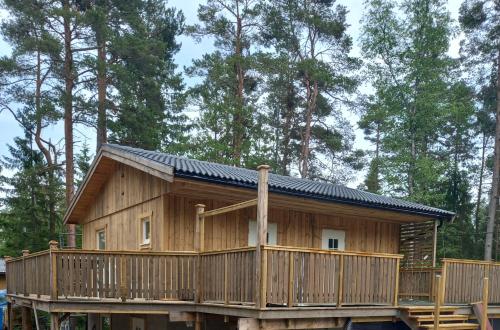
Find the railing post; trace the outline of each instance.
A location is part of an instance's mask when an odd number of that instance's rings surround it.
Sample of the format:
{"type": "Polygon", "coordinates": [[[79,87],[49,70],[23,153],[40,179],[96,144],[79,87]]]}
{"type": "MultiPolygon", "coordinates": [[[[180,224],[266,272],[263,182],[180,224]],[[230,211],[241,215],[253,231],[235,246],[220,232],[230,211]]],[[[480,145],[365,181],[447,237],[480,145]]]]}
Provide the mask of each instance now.
{"type": "Polygon", "coordinates": [[[434,329],[439,329],[440,317],[441,300],[439,296],[441,292],[441,287],[443,283],[441,281],[441,277],[440,275],[436,275],[435,283],[436,287],[436,294],[434,314],[434,329]]]}
{"type": "Polygon", "coordinates": [[[396,264],[396,271],[395,290],[393,306],[398,306],[399,291],[400,271],[400,258],[398,258],[396,264]]]}
{"type": "Polygon", "coordinates": [[[205,209],[205,205],[201,204],[198,204],[195,206],[196,210],[195,228],[194,243],[195,251],[199,252],[198,253],[197,258],[197,274],[195,296],[195,302],[200,304],[203,300],[203,282],[202,278],[203,274],[202,265],[202,258],[201,253],[205,251],[204,242],[204,218],[203,213],[205,209]]]}
{"type": "Polygon", "coordinates": [[[28,256],[30,251],[28,250],[22,250],[23,264],[23,294],[24,296],[28,296],[27,287],[27,283],[26,266],[26,256],[28,256]]]}
{"type": "Polygon", "coordinates": [[[446,275],[448,263],[446,260],[443,260],[442,270],[441,281],[442,282],[440,290],[438,291],[439,293],[440,294],[436,295],[436,299],[439,299],[441,304],[443,305],[445,303],[446,285],[446,275]]]}
{"type": "Polygon", "coordinates": [[[483,284],[482,303],[483,307],[482,312],[481,326],[481,330],[487,330],[488,318],[488,313],[489,293],[489,279],[490,278],[486,277],[483,280],[483,284]]]}
{"type": "MultiPolygon", "coordinates": [[[[126,257],[125,255],[121,255],[120,258],[120,295],[122,302],[125,302],[128,296],[126,272],[127,268],[126,257]]],[[[149,265],[146,266],[149,267],[149,265]]]]}
{"type": "Polygon", "coordinates": [[[268,209],[268,179],[269,165],[260,165],[258,168],[258,184],[257,191],[258,189],[257,206],[257,233],[256,256],[255,279],[256,286],[255,293],[255,298],[256,308],[265,308],[267,304],[266,301],[266,294],[267,289],[266,287],[267,255],[267,251],[262,248],[267,244],[267,231],[268,209]]]}
{"type": "Polygon", "coordinates": [[[56,300],[58,299],[57,276],[57,257],[56,252],[58,249],[58,242],[52,239],[49,243],[50,265],[50,296],[52,300],[56,300]]]}
{"type": "Polygon", "coordinates": [[[288,289],[288,297],[287,306],[289,307],[293,307],[294,299],[294,253],[293,251],[289,251],[289,269],[288,273],[289,278],[288,289]]]}
{"type": "Polygon", "coordinates": [[[340,254],[339,259],[339,273],[337,289],[338,293],[337,300],[337,309],[339,306],[340,308],[342,304],[343,288],[344,290],[343,286],[344,266],[344,255],[342,254],[340,254]]]}
{"type": "Polygon", "coordinates": [[[228,252],[224,253],[224,302],[227,306],[229,304],[228,287],[228,252]]]}
{"type": "MultiPolygon", "coordinates": [[[[6,266],[6,279],[7,293],[16,293],[18,292],[13,292],[11,291],[12,287],[11,286],[11,282],[9,278],[10,271],[9,270],[10,267],[9,262],[11,261],[12,257],[10,256],[4,256],[4,258],[6,266]]],[[[11,329],[11,327],[8,328],[11,329]]]]}

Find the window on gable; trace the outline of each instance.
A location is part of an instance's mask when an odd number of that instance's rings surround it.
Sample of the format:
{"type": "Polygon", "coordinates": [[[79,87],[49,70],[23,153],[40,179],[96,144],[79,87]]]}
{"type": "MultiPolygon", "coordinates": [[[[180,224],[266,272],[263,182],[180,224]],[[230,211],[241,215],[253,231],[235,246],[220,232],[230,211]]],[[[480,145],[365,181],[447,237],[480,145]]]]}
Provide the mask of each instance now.
{"type": "Polygon", "coordinates": [[[150,246],[151,242],[151,215],[147,215],[149,216],[141,217],[141,246],[150,246]]]}
{"type": "Polygon", "coordinates": [[[96,248],[99,250],[105,250],[106,248],[106,231],[105,229],[101,229],[96,231],[96,248]]]}

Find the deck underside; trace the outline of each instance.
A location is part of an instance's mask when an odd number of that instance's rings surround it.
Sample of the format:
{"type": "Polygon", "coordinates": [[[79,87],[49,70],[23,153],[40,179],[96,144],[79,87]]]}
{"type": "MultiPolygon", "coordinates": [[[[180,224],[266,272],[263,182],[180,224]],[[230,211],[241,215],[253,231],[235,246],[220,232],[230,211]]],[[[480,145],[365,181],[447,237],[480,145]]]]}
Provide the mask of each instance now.
{"type": "MultiPolygon", "coordinates": [[[[118,299],[65,299],[51,300],[47,297],[8,295],[8,301],[14,305],[25,306],[52,313],[66,313],[135,314],[150,314],[191,313],[203,313],[243,318],[266,319],[297,319],[320,318],[353,318],[360,321],[376,318],[399,319],[401,310],[410,305],[390,306],[345,306],[338,308],[334,306],[280,307],[272,307],[257,309],[253,306],[212,304],[208,303],[197,304],[192,302],[184,301],[144,300],[128,300],[124,302],[118,299]]],[[[500,318],[500,306],[489,306],[488,313],[491,318],[500,318]]],[[[473,311],[470,305],[456,305],[460,314],[473,315],[473,311]]],[[[416,307],[415,303],[410,306],[416,307]]]]}

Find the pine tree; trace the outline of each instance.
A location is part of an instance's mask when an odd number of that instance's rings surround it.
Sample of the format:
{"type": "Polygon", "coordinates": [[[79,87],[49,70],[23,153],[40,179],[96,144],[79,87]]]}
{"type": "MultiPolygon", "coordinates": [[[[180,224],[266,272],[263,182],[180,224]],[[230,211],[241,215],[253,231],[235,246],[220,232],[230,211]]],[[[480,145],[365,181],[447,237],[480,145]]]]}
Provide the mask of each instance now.
{"type": "Polygon", "coordinates": [[[494,72],[495,98],[494,104],[496,109],[495,122],[494,162],[488,216],[488,221],[486,231],[484,254],[485,260],[492,260],[493,240],[498,209],[498,205],[500,172],[500,5],[498,1],[492,0],[466,0],[462,5],[460,9],[460,20],[461,26],[467,37],[465,43],[463,43],[462,52],[467,54],[464,57],[470,68],[475,68],[479,75],[479,85],[485,86],[480,81],[485,81],[489,83],[491,79],[484,79],[484,72],[488,76],[490,72],[494,72]]]}
{"type": "Polygon", "coordinates": [[[307,178],[334,181],[346,181],[346,174],[342,170],[351,165],[357,166],[360,154],[352,152],[353,133],[349,124],[343,117],[341,107],[347,104],[348,97],[357,90],[358,81],[354,74],[359,67],[356,59],[349,56],[352,45],[351,37],[346,33],[347,25],[346,20],[347,10],[344,6],[336,5],[335,1],[280,0],[269,2],[264,6],[263,43],[274,52],[263,66],[270,78],[266,90],[269,95],[267,99],[277,136],[283,136],[283,141],[277,141],[278,161],[283,162],[282,171],[288,173],[293,160],[301,176],[307,178]]]}
{"type": "Polygon", "coordinates": [[[95,61],[98,102],[98,143],[106,142],[106,125],[111,130],[109,141],[149,149],[176,150],[172,146],[185,144],[187,130],[186,117],[182,112],[184,104],[183,86],[181,74],[175,72],[176,66],[173,59],[179,48],[176,38],[182,31],[184,18],[181,12],[171,8],[167,8],[164,1],[156,0],[123,2],[123,1],[99,1],[92,10],[92,19],[91,24],[93,31],[92,41],[99,50],[95,61]],[[107,114],[108,107],[112,109],[113,117],[107,114]]]}
{"type": "Polygon", "coordinates": [[[13,256],[21,254],[22,250],[38,251],[46,249],[48,240],[57,239],[57,233],[51,233],[52,214],[46,211],[51,209],[54,196],[56,201],[55,210],[56,217],[55,226],[58,232],[62,225],[62,217],[64,209],[64,190],[60,170],[54,179],[49,176],[50,170],[47,166],[43,155],[40,151],[34,150],[31,132],[26,132],[26,138],[14,138],[14,145],[9,146],[10,156],[4,156],[0,163],[1,167],[6,170],[15,171],[13,176],[0,175],[0,184],[2,195],[1,203],[3,207],[0,213],[0,240],[2,244],[0,248],[0,254],[13,256]]]}
{"type": "Polygon", "coordinates": [[[191,77],[199,77],[203,81],[190,89],[191,103],[199,109],[200,115],[196,125],[199,133],[193,147],[195,156],[209,160],[228,163],[238,166],[252,166],[261,151],[259,143],[263,133],[261,119],[255,106],[258,89],[258,78],[254,72],[256,64],[253,52],[256,45],[259,7],[260,1],[252,0],[207,0],[205,5],[199,5],[198,16],[201,24],[189,27],[189,33],[196,38],[211,37],[217,50],[194,61],[186,73],[191,77]]]}
{"type": "MultiPolygon", "coordinates": [[[[453,63],[447,54],[451,32],[451,21],[443,2],[439,0],[406,0],[399,3],[382,0],[367,1],[368,10],[364,17],[363,26],[362,48],[369,62],[367,66],[372,79],[378,106],[384,109],[384,127],[380,139],[380,145],[382,149],[383,177],[388,189],[394,193],[424,202],[428,199],[428,193],[434,189],[434,184],[441,181],[446,168],[439,160],[439,138],[447,105],[442,102],[448,92],[448,84],[447,79],[451,73],[453,63]],[[398,7],[408,15],[401,17],[395,14],[398,7]]],[[[368,111],[364,117],[373,115],[368,111]]]]}

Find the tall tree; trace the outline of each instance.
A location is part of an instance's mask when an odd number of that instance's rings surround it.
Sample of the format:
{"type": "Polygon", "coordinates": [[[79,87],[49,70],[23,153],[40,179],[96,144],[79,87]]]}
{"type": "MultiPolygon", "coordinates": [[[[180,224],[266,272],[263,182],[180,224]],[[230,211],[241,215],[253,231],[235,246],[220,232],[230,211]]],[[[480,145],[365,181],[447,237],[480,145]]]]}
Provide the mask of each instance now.
{"type": "MultiPolygon", "coordinates": [[[[30,134],[40,152],[45,158],[47,177],[50,185],[55,183],[60,165],[57,160],[58,153],[54,144],[43,136],[44,128],[58,121],[60,116],[54,105],[55,99],[55,90],[50,87],[54,82],[55,62],[60,50],[60,45],[57,39],[47,29],[47,16],[51,8],[48,2],[34,3],[30,1],[4,1],[4,7],[10,14],[10,18],[4,21],[1,28],[2,34],[12,47],[12,56],[0,59],[0,77],[2,81],[0,88],[0,110],[6,110],[10,112],[25,131],[30,134]]],[[[54,239],[57,219],[56,210],[57,199],[49,189],[48,219],[49,233],[54,239]]]]}
{"type": "Polygon", "coordinates": [[[469,64],[473,64],[477,67],[482,68],[486,67],[485,73],[492,72],[487,68],[492,68],[495,73],[495,109],[496,115],[495,117],[494,162],[488,214],[488,220],[485,237],[484,256],[484,260],[491,260],[495,227],[497,216],[499,192],[500,166],[500,3],[495,0],[467,0],[462,5],[460,9],[460,20],[461,26],[467,37],[462,50],[467,52],[467,59],[469,64]]]}
{"type": "Polygon", "coordinates": [[[16,172],[11,176],[0,175],[0,187],[2,195],[1,203],[3,207],[0,213],[0,235],[1,241],[0,250],[3,255],[19,255],[24,248],[33,251],[39,251],[45,249],[48,240],[57,238],[56,233],[51,233],[52,225],[59,231],[62,220],[62,214],[64,209],[63,184],[61,178],[61,171],[57,172],[55,177],[50,178],[51,172],[42,152],[34,149],[33,135],[26,130],[26,138],[14,138],[14,145],[9,146],[10,156],[4,156],[0,163],[2,168],[16,172]],[[51,209],[54,213],[46,212],[51,209]]]}
{"type": "Polygon", "coordinates": [[[88,80],[87,88],[95,92],[91,102],[97,110],[95,125],[97,129],[96,149],[108,140],[108,128],[110,132],[109,140],[113,142],[151,149],[160,149],[183,143],[186,127],[186,117],[181,113],[184,103],[182,76],[175,72],[176,66],[173,59],[180,46],[175,39],[183,30],[184,17],[181,12],[167,7],[165,1],[156,0],[138,1],[98,0],[85,7],[85,18],[84,23],[88,28],[86,36],[87,49],[95,48],[96,52],[87,55],[87,63],[94,76],[88,80]]]}
{"type": "MultiPolygon", "coordinates": [[[[425,202],[434,184],[440,182],[446,169],[440,160],[439,145],[439,135],[442,129],[447,105],[441,101],[446,99],[449,87],[447,79],[451,73],[453,62],[447,55],[451,30],[451,20],[442,0],[406,0],[399,2],[380,0],[369,0],[367,4],[367,11],[363,19],[362,48],[368,60],[367,65],[375,91],[378,106],[384,108],[384,119],[386,123],[379,139],[381,143],[384,181],[387,185],[387,189],[397,194],[425,202]],[[396,14],[397,9],[408,14],[401,17],[396,14]]],[[[363,119],[373,115],[368,111],[363,119]]]]}
{"type": "Polygon", "coordinates": [[[193,87],[190,92],[193,104],[199,108],[201,114],[199,122],[200,138],[197,144],[201,153],[207,152],[208,159],[227,162],[237,166],[249,165],[251,152],[258,148],[258,144],[260,131],[256,114],[255,101],[257,89],[257,78],[252,72],[255,68],[255,57],[252,53],[256,45],[258,18],[259,1],[253,0],[207,0],[205,5],[199,5],[198,16],[201,24],[189,27],[189,31],[196,39],[212,37],[217,50],[213,53],[204,55],[201,59],[194,60],[192,65],[188,70],[188,75],[203,78],[202,82],[193,87]]]}
{"type": "Polygon", "coordinates": [[[277,120],[278,128],[282,128],[284,143],[289,146],[282,148],[285,168],[289,167],[292,144],[288,143],[292,138],[298,139],[297,166],[300,175],[305,178],[317,178],[335,181],[341,179],[332,173],[340,174],[339,168],[356,159],[351,152],[352,132],[349,123],[343,118],[341,108],[347,103],[349,95],[356,91],[358,82],[354,74],[358,68],[358,61],[349,55],[352,45],[352,39],[347,33],[346,8],[333,1],[280,0],[267,3],[264,8],[263,40],[265,45],[277,53],[267,65],[271,79],[266,91],[269,95],[268,102],[273,102],[272,107],[285,109],[277,120]],[[332,171],[332,167],[336,167],[336,171],[332,171]]]}

